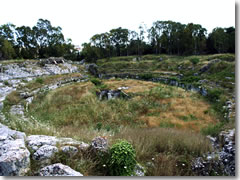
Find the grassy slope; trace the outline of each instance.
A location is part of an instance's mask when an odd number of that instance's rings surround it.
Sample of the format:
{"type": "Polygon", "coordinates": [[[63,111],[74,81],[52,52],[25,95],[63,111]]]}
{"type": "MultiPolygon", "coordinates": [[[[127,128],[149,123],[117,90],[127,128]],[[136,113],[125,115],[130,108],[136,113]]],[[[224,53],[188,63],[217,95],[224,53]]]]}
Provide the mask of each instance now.
{"type": "MultiPolygon", "coordinates": [[[[32,114],[38,121],[31,123],[19,121],[16,116],[11,118],[12,127],[18,129],[23,130],[28,134],[41,134],[71,137],[88,142],[93,138],[100,135],[108,137],[111,146],[118,138],[126,139],[133,144],[137,154],[137,160],[147,167],[147,162],[151,162],[155,164],[155,168],[151,167],[147,168],[147,175],[192,175],[190,164],[193,157],[196,157],[206,152],[210,149],[210,143],[198,132],[203,128],[211,124],[217,124],[213,129],[214,132],[216,128],[220,119],[216,110],[220,107],[218,102],[214,102],[210,105],[201,97],[194,93],[186,92],[179,88],[162,85],[156,83],[130,80],[125,81],[119,80],[103,81],[107,88],[115,89],[121,86],[126,86],[131,87],[126,92],[132,96],[131,100],[125,100],[119,99],[111,101],[99,101],[95,95],[96,90],[100,87],[96,87],[91,83],[78,83],[55,90],[38,96],[30,107],[29,118],[32,114]]],[[[164,55],[158,56],[151,55],[143,56],[143,60],[139,62],[132,62],[132,57],[121,57],[113,58],[110,62],[106,60],[99,60],[100,71],[109,73],[130,72],[151,73],[172,72],[181,73],[189,78],[210,60],[218,58],[224,60],[213,65],[209,71],[200,75],[200,79],[207,79],[213,82],[217,82],[221,81],[219,89],[223,92],[219,97],[224,102],[227,96],[234,91],[234,87],[228,86],[229,82],[234,82],[234,72],[235,62],[232,62],[234,56],[230,54],[225,55],[195,56],[186,57],[168,56],[164,55]],[[190,61],[194,58],[198,58],[199,62],[195,65],[190,61]],[[160,62],[158,61],[161,56],[164,60],[160,62]],[[231,80],[224,77],[231,77],[231,80]]],[[[97,164],[83,155],[79,154],[78,161],[74,158],[67,159],[65,158],[55,159],[87,175],[105,175],[93,169],[96,169],[97,164]]],[[[43,78],[43,81],[34,81],[25,86],[32,90],[65,77],[63,76],[52,78],[43,78]]],[[[20,101],[19,96],[17,92],[12,92],[7,99],[6,104],[15,104],[20,101]]]]}

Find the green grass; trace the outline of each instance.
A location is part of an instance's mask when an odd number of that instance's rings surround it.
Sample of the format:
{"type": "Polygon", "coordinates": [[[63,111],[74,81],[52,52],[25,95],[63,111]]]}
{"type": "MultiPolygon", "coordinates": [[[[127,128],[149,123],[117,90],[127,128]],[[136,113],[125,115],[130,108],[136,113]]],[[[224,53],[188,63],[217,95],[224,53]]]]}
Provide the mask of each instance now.
{"type": "Polygon", "coordinates": [[[10,83],[6,80],[2,83],[4,83],[4,85],[8,86],[9,84],[10,83]]]}
{"type": "Polygon", "coordinates": [[[190,114],[186,116],[180,116],[179,118],[182,120],[186,122],[190,121],[194,121],[197,120],[197,116],[196,118],[193,114],[190,114]]]}
{"type": "MultiPolygon", "coordinates": [[[[211,150],[211,143],[204,137],[207,135],[215,136],[230,124],[222,118],[225,111],[221,108],[229,97],[229,92],[233,92],[234,88],[230,89],[228,83],[235,81],[234,72],[235,64],[234,60],[235,56],[231,54],[222,54],[218,55],[186,56],[148,55],[142,56],[142,60],[133,62],[134,56],[122,57],[116,57],[109,59],[97,60],[101,72],[112,73],[122,73],[129,72],[141,74],[147,80],[156,76],[155,71],[160,74],[162,71],[182,73],[184,76],[180,81],[191,84],[197,84],[199,80],[204,79],[214,82],[219,82],[221,87],[213,86],[214,83],[210,84],[213,88],[208,88],[209,92],[208,96],[204,98],[192,93],[188,93],[179,88],[157,84],[146,84],[139,82],[139,84],[131,81],[126,85],[121,80],[115,82],[115,88],[123,86],[128,86],[131,99],[117,99],[108,101],[106,100],[100,101],[96,95],[96,91],[103,88],[110,88],[114,87],[106,81],[91,78],[91,82],[81,83],[77,83],[59,88],[53,91],[43,93],[36,96],[26,115],[29,119],[28,121],[9,114],[8,112],[11,106],[22,102],[19,96],[19,90],[15,91],[8,95],[4,103],[4,113],[8,115],[7,125],[12,128],[23,131],[27,134],[37,134],[52,135],[62,137],[69,137],[89,143],[94,137],[101,136],[108,138],[110,147],[117,142],[117,139],[124,139],[131,143],[136,151],[136,155],[137,161],[145,167],[147,171],[147,175],[156,176],[194,175],[190,166],[192,159],[201,155],[211,150]],[[192,75],[197,72],[211,60],[220,58],[222,61],[215,64],[205,73],[197,76],[192,75]],[[142,91],[138,90],[149,86],[149,89],[142,91]],[[155,166],[148,166],[150,161],[155,166]],[[225,79],[230,76],[231,80],[225,79]],[[136,85],[140,87],[134,89],[136,85]],[[159,61],[160,57],[164,60],[159,61]],[[206,116],[207,121],[203,120],[206,116]],[[32,115],[34,119],[30,118],[32,115]]],[[[61,162],[86,175],[106,175],[106,170],[100,165],[98,161],[91,159],[89,154],[84,154],[80,151],[75,157],[68,157],[60,152],[52,162],[61,162]]],[[[27,84],[25,87],[32,90],[42,87],[60,80],[81,75],[76,73],[71,75],[59,75],[48,77],[41,77],[27,84]]],[[[175,80],[179,80],[175,77],[169,77],[175,80]]]]}
{"type": "Polygon", "coordinates": [[[224,129],[224,125],[226,124],[223,123],[219,123],[215,125],[209,125],[208,127],[204,128],[201,130],[202,134],[207,135],[214,136],[212,137],[217,137],[222,130],[224,129]]]}

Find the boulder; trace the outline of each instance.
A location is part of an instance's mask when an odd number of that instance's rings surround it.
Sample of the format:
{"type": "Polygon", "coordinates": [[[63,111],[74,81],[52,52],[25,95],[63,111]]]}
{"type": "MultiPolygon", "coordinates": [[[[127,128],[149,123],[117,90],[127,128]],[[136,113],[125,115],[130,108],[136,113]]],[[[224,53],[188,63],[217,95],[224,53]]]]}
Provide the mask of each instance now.
{"type": "Polygon", "coordinates": [[[134,169],[134,173],[130,176],[145,176],[145,170],[143,166],[142,166],[138,163],[137,163],[134,169]]]}
{"type": "Polygon", "coordinates": [[[80,65],[84,65],[86,61],[87,60],[83,59],[79,62],[80,65]]]}
{"type": "Polygon", "coordinates": [[[216,63],[222,61],[219,59],[213,59],[215,60],[211,60],[208,64],[203,66],[199,71],[201,72],[199,73],[204,73],[210,69],[212,65],[216,63]]]}
{"type": "Polygon", "coordinates": [[[92,63],[93,64],[87,64],[85,67],[88,72],[89,70],[89,73],[96,77],[98,77],[98,66],[96,64],[92,63]]]}
{"type": "Polygon", "coordinates": [[[45,167],[41,169],[40,170],[39,175],[42,176],[84,176],[81,173],[76,171],[72,169],[68,166],[64,165],[60,163],[55,164],[51,165],[45,167]]]}
{"type": "Polygon", "coordinates": [[[71,157],[76,155],[78,153],[78,149],[76,147],[72,146],[64,146],[60,148],[62,152],[71,157]]]}
{"type": "Polygon", "coordinates": [[[58,152],[58,148],[55,146],[48,145],[44,145],[40,147],[33,155],[33,160],[39,161],[44,160],[50,159],[54,157],[54,155],[58,152]]]}
{"type": "Polygon", "coordinates": [[[226,131],[222,131],[216,139],[211,138],[213,142],[214,151],[207,154],[202,157],[199,157],[194,160],[193,159],[192,168],[193,172],[197,175],[199,175],[208,176],[212,174],[218,175],[222,175],[235,176],[235,150],[236,152],[235,145],[235,129],[231,129],[233,130],[226,131]]]}
{"type": "Polygon", "coordinates": [[[56,64],[54,65],[58,64],[66,62],[64,61],[66,60],[62,57],[50,57],[47,59],[40,59],[39,63],[41,66],[45,66],[47,64],[56,64]]]}
{"type": "Polygon", "coordinates": [[[91,146],[88,144],[83,142],[78,146],[81,151],[87,151],[87,149],[91,146]]]}
{"type": "Polygon", "coordinates": [[[0,125],[0,176],[24,176],[29,171],[30,165],[30,153],[26,147],[25,144],[25,140],[24,140],[26,136],[25,133],[24,133],[9,129],[9,128],[1,124],[0,125]]]}
{"type": "Polygon", "coordinates": [[[31,151],[35,152],[36,151],[42,146],[45,145],[55,146],[58,140],[57,138],[53,136],[37,135],[32,135],[27,137],[27,145],[31,151]]]}
{"type": "Polygon", "coordinates": [[[105,99],[109,100],[119,98],[129,98],[129,96],[127,94],[120,90],[101,90],[101,91],[96,93],[96,94],[99,98],[99,100],[103,100],[105,99]]]}
{"type": "Polygon", "coordinates": [[[89,145],[83,142],[74,140],[75,139],[69,138],[58,138],[54,136],[38,135],[30,135],[32,136],[28,136],[26,142],[27,140],[27,145],[31,151],[35,152],[36,151],[41,147],[44,145],[56,146],[57,143],[60,146],[68,146],[66,145],[73,146],[86,147],[90,146],[89,145]]]}
{"type": "Polygon", "coordinates": [[[92,156],[94,157],[108,152],[108,142],[106,138],[104,137],[97,137],[93,139],[89,148],[89,152],[90,151],[92,156]]]}

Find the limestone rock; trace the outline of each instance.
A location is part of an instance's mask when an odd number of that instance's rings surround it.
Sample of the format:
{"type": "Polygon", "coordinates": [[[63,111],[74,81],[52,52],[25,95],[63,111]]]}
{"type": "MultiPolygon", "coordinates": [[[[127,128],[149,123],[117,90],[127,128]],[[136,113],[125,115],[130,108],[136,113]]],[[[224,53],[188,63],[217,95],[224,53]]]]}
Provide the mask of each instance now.
{"type": "Polygon", "coordinates": [[[0,176],[21,176],[25,175],[28,171],[30,166],[30,153],[26,147],[25,145],[25,141],[24,140],[26,136],[25,133],[20,132],[13,130],[12,130],[5,126],[0,124],[0,176]]]}
{"type": "Polygon", "coordinates": [[[60,163],[58,163],[56,164],[50,165],[45,167],[41,169],[39,175],[42,176],[84,176],[81,173],[76,171],[72,169],[68,166],[64,165],[60,163]]]}
{"type": "Polygon", "coordinates": [[[80,150],[85,151],[90,147],[90,145],[86,143],[83,142],[78,146],[80,150]]]}
{"type": "Polygon", "coordinates": [[[101,91],[96,93],[99,98],[99,100],[103,100],[105,99],[109,100],[118,98],[122,98],[126,99],[130,97],[127,95],[127,94],[120,90],[103,90],[101,91]]]}
{"type": "Polygon", "coordinates": [[[32,135],[27,137],[27,145],[29,148],[31,150],[35,152],[36,151],[42,146],[45,145],[55,146],[58,140],[57,138],[53,136],[37,135],[32,135]]]}
{"type": "Polygon", "coordinates": [[[35,152],[36,151],[42,146],[45,145],[56,146],[57,142],[59,145],[60,146],[81,146],[86,147],[89,145],[85,143],[80,141],[77,141],[71,138],[58,138],[54,136],[38,135],[30,135],[32,136],[28,136],[26,142],[27,140],[27,145],[29,148],[30,149],[35,152]]]}
{"type": "Polygon", "coordinates": [[[134,169],[134,171],[133,175],[130,176],[145,176],[145,170],[143,166],[142,166],[138,163],[137,163],[134,169]]]}
{"type": "Polygon", "coordinates": [[[76,147],[72,146],[64,146],[60,148],[63,153],[65,153],[65,154],[70,156],[71,157],[77,154],[78,153],[78,149],[76,147]]]}
{"type": "Polygon", "coordinates": [[[93,156],[94,156],[100,152],[107,152],[108,148],[108,142],[106,138],[104,137],[97,137],[93,139],[89,148],[90,148],[90,152],[91,151],[93,156]]]}
{"type": "Polygon", "coordinates": [[[92,63],[93,64],[87,64],[85,67],[87,70],[88,71],[93,75],[97,77],[98,77],[98,68],[97,70],[98,66],[96,64],[92,63]]]}
{"type": "Polygon", "coordinates": [[[53,158],[55,154],[56,153],[58,152],[58,148],[55,146],[48,145],[44,145],[38,149],[33,155],[33,159],[39,161],[53,158]]]}

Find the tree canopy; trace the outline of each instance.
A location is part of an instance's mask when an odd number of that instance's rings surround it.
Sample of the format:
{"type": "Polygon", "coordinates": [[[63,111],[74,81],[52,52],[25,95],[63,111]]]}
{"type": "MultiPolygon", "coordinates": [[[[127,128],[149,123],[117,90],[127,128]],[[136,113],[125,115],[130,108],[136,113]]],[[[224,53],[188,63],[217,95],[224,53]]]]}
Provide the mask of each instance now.
{"type": "Polygon", "coordinates": [[[149,29],[144,28],[144,26],[140,24],[138,32],[122,28],[113,29],[108,32],[103,33],[92,36],[89,43],[84,43],[81,55],[83,57],[87,60],[92,62],[98,59],[114,56],[133,55],[141,56],[143,54],[159,54],[163,53],[173,55],[194,55],[216,53],[235,53],[235,27],[223,28],[216,28],[209,34],[207,34],[207,30],[199,24],[190,23],[185,25],[178,22],[170,21],[155,21],[149,29]],[[144,34],[147,33],[147,36],[144,34]]]}
{"type": "Polygon", "coordinates": [[[192,55],[216,53],[235,53],[235,28],[231,27],[225,28],[217,27],[208,34],[206,29],[200,25],[191,23],[187,24],[182,24],[178,22],[170,21],[154,21],[152,25],[148,30],[143,24],[140,25],[138,30],[134,31],[120,27],[112,29],[108,32],[93,35],[90,39],[90,41],[82,44],[82,51],[79,53],[74,47],[70,38],[66,40],[62,32],[62,28],[58,26],[54,27],[49,20],[39,19],[36,25],[32,27],[25,26],[17,27],[11,23],[5,24],[0,26],[0,59],[25,58],[23,59],[42,58],[46,58],[52,56],[58,57],[61,56],[74,60],[80,60],[83,58],[90,62],[93,62],[101,58],[109,58],[115,56],[122,56],[135,55],[139,56],[146,54],[159,54],[163,53],[173,55],[192,55]]]}
{"type": "Polygon", "coordinates": [[[25,59],[42,58],[46,58],[52,56],[58,57],[62,56],[67,57],[73,59],[73,60],[77,58],[77,52],[74,47],[69,40],[66,41],[62,32],[62,27],[56,27],[52,26],[50,21],[42,19],[39,19],[35,27],[24,26],[18,27],[12,24],[5,24],[0,26],[0,59],[24,58],[25,59]]]}

